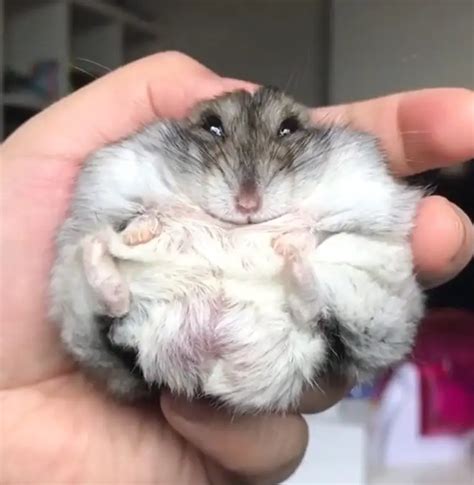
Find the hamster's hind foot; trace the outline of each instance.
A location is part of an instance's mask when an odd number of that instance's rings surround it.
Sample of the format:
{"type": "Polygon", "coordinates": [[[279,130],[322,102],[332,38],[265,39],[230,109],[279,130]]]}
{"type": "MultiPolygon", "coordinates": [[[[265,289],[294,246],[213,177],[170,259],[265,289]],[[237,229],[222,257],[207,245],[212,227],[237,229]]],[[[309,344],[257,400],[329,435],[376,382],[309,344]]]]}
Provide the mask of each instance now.
{"type": "Polygon", "coordinates": [[[129,290],[122,278],[111,255],[108,251],[104,242],[97,237],[87,237],[82,244],[84,269],[87,281],[107,314],[113,317],[120,317],[126,314],[129,309],[129,290]]]}
{"type": "Polygon", "coordinates": [[[121,233],[122,240],[126,245],[133,246],[147,243],[160,234],[161,230],[161,225],[156,213],[148,212],[134,218],[121,233]]]}

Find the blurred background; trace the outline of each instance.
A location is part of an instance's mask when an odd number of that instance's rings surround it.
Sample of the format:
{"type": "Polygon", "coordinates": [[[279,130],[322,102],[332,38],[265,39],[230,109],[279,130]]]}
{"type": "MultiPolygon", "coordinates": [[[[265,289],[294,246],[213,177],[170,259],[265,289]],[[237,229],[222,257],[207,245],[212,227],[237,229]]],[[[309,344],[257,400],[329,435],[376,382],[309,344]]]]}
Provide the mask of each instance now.
{"type": "MultiPolygon", "coordinates": [[[[49,104],[123,64],[151,53],[170,49],[184,51],[223,75],[279,86],[303,102],[315,106],[352,101],[410,89],[444,86],[456,86],[474,89],[474,0],[109,0],[0,0],[0,36],[1,94],[0,135],[2,139],[49,104]]],[[[307,418],[312,433],[308,453],[299,471],[287,483],[300,484],[455,484],[474,483],[473,445],[474,413],[474,267],[472,263],[461,275],[448,284],[429,292],[429,312],[412,358],[374,385],[354,389],[350,396],[328,412],[307,418]]],[[[434,171],[423,179],[459,205],[474,219],[474,163],[465,163],[448,170],[434,171]]]]}

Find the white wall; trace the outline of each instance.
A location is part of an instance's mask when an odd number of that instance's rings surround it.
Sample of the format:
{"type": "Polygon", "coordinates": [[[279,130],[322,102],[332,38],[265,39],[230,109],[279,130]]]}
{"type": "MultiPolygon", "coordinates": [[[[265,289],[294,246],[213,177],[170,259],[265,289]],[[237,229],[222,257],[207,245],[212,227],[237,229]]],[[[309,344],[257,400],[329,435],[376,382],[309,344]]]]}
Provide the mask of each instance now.
{"type": "Polygon", "coordinates": [[[289,1],[271,0],[260,0],[246,1],[236,0],[216,1],[208,0],[184,1],[168,0],[159,4],[160,46],[165,49],[175,49],[188,53],[221,74],[286,88],[301,101],[313,104],[323,102],[326,83],[320,72],[325,72],[325,57],[327,53],[324,30],[328,22],[323,22],[324,0],[293,0],[289,1]]]}
{"type": "Polygon", "coordinates": [[[474,0],[333,0],[333,16],[330,95],[330,101],[335,103],[364,98],[400,90],[440,86],[461,86],[474,88],[474,0]]]}

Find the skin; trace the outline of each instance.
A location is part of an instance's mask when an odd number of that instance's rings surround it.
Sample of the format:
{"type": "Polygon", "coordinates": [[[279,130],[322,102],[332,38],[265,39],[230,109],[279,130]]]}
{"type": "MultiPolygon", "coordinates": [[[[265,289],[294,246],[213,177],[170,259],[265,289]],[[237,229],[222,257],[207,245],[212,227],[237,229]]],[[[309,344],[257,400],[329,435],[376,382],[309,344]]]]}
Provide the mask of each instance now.
{"type": "MultiPolygon", "coordinates": [[[[112,402],[87,382],[61,350],[56,330],[45,316],[48,271],[51,263],[53,234],[65,215],[74,179],[86,154],[159,116],[182,117],[197,100],[238,88],[255,89],[252,84],[220,77],[192,59],[170,51],[142,59],[100,79],[44,111],[17,130],[1,147],[2,213],[0,384],[1,409],[0,476],[2,483],[172,483],[189,484],[228,483],[276,483],[291,474],[303,456],[307,441],[307,428],[300,415],[247,417],[230,420],[228,415],[201,402],[188,402],[163,395],[160,401],[146,408],[129,407],[112,402]]],[[[314,118],[350,123],[379,135],[397,174],[406,175],[474,158],[474,92],[460,89],[438,89],[398,94],[363,102],[314,110],[314,118]]],[[[465,213],[441,197],[431,197],[422,202],[413,239],[413,249],[420,279],[430,287],[453,278],[473,256],[473,228],[465,213]]],[[[321,411],[343,397],[348,383],[327,382],[324,392],[307,393],[300,409],[306,412],[321,411]]]]}

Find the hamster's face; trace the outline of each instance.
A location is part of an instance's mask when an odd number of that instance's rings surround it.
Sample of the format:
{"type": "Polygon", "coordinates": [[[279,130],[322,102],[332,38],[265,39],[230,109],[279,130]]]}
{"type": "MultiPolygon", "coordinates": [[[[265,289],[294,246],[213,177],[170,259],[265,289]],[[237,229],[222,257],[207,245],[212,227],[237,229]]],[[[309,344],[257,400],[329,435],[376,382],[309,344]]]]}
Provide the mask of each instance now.
{"type": "Polygon", "coordinates": [[[257,223],[273,219],[292,211],[298,201],[310,194],[328,147],[327,131],[311,127],[308,110],[280,92],[271,88],[261,88],[253,94],[242,91],[233,93],[199,104],[187,120],[176,125],[172,156],[174,169],[182,191],[205,211],[218,219],[237,224],[257,223]]]}

